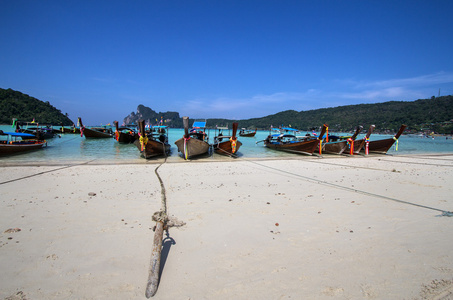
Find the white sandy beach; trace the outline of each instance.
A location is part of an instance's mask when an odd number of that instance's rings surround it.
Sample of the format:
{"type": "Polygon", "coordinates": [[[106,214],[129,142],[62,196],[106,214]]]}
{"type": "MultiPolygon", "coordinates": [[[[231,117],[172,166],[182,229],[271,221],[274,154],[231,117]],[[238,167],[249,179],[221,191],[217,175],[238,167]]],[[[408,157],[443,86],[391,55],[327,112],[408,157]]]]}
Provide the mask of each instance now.
{"type": "MultiPolygon", "coordinates": [[[[181,227],[171,227],[163,248],[161,281],[155,299],[453,299],[453,217],[441,216],[443,211],[453,211],[453,154],[448,155],[327,157],[321,158],[296,156],[283,160],[250,160],[194,161],[163,164],[158,170],[166,189],[168,215],[187,224],[181,227]]],[[[154,233],[151,215],[161,207],[160,184],[154,172],[159,163],[103,165],[2,166],[0,177],[0,299],[144,299],[154,233]]]]}

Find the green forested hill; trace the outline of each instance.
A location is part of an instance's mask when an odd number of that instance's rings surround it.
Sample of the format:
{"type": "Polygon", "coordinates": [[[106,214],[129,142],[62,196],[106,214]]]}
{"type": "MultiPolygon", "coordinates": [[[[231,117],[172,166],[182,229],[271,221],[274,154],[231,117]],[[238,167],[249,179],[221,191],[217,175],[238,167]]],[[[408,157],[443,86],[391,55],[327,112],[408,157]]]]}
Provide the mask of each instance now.
{"type": "Polygon", "coordinates": [[[45,124],[62,125],[69,126],[73,124],[71,120],[59,110],[51,105],[49,102],[44,102],[23,93],[9,89],[4,89],[0,88],[0,124],[11,124],[13,117],[20,121],[30,122],[34,119],[41,124],[45,124]]]}
{"type": "MultiPolygon", "coordinates": [[[[351,131],[358,125],[362,125],[366,129],[372,124],[376,125],[376,132],[391,131],[396,131],[403,124],[408,125],[408,130],[417,131],[425,129],[429,129],[438,133],[453,133],[453,96],[446,96],[409,102],[403,101],[393,101],[381,103],[352,105],[298,112],[293,110],[285,111],[261,118],[257,118],[239,121],[239,127],[245,127],[263,129],[267,129],[271,124],[275,127],[282,125],[286,126],[290,125],[294,128],[305,130],[309,129],[313,127],[318,127],[325,123],[334,131],[351,131]]],[[[232,121],[213,119],[207,122],[212,125],[215,122],[223,123],[232,122],[232,121]]]]}
{"type": "MultiPolygon", "coordinates": [[[[239,122],[239,127],[252,129],[256,128],[266,130],[271,126],[290,126],[302,130],[309,130],[313,128],[319,128],[323,124],[327,124],[331,130],[341,132],[351,132],[359,125],[363,126],[365,130],[371,125],[376,125],[375,132],[396,132],[402,124],[408,125],[407,131],[414,131],[429,130],[438,133],[453,134],[453,95],[434,98],[412,101],[392,101],[383,103],[351,105],[297,112],[293,110],[284,111],[264,117],[242,120],[218,119],[207,119],[207,126],[211,128],[218,126],[230,126],[233,121],[239,122]]],[[[139,105],[136,113],[132,113],[123,120],[127,123],[136,122],[141,118],[152,122],[162,116],[167,120],[170,127],[182,127],[182,120],[177,112],[158,113],[143,105],[139,105]]]]}
{"type": "MultiPolygon", "coordinates": [[[[243,120],[238,120],[240,127],[264,129],[269,129],[270,125],[277,127],[281,125],[288,126],[302,130],[308,130],[314,127],[320,127],[323,123],[328,124],[331,130],[344,132],[353,130],[356,126],[361,125],[366,129],[372,124],[376,125],[375,132],[396,131],[402,123],[408,125],[408,131],[432,130],[437,133],[453,133],[453,95],[413,101],[392,101],[383,103],[351,105],[297,112],[293,110],[283,111],[266,117],[243,120]]],[[[0,88],[0,124],[11,124],[13,118],[23,121],[32,121],[33,119],[42,124],[64,125],[69,126],[73,124],[71,120],[48,102],[44,102],[17,91],[0,88]]],[[[132,113],[124,119],[126,123],[135,122],[141,118],[148,119],[152,122],[162,117],[166,125],[173,127],[182,127],[182,119],[177,112],[158,113],[143,105],[139,105],[137,113],[132,113]]],[[[209,127],[230,125],[234,120],[222,119],[207,119],[209,127]]]]}

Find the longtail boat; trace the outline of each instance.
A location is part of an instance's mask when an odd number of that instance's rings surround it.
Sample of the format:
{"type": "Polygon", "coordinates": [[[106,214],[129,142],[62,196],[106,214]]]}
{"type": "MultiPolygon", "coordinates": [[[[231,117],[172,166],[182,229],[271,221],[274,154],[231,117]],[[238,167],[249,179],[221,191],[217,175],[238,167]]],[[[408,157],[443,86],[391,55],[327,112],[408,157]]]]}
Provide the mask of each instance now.
{"type": "Polygon", "coordinates": [[[393,138],[381,139],[382,140],[371,141],[369,142],[368,149],[369,153],[386,154],[391,147],[392,147],[396,141],[398,146],[398,140],[401,135],[404,131],[407,126],[403,124],[393,138]]]}
{"type": "Polygon", "coordinates": [[[234,156],[240,148],[242,144],[237,138],[236,136],[238,125],[238,123],[233,123],[232,134],[231,136],[223,136],[223,130],[228,130],[228,128],[222,127],[217,127],[218,133],[214,138],[213,148],[216,153],[229,156],[234,156]]]}
{"type": "Polygon", "coordinates": [[[80,133],[80,129],[75,126],[74,124],[69,128],[65,127],[61,122],[60,132],[66,134],[75,134],[80,133]]]}
{"type": "Polygon", "coordinates": [[[93,127],[87,128],[83,125],[82,120],[79,116],[78,121],[79,125],[80,123],[80,128],[81,136],[85,136],[85,138],[110,138],[113,136],[113,132],[111,128],[107,127],[93,127]]]}
{"type": "MultiPolygon", "coordinates": [[[[362,126],[358,126],[353,136],[349,137],[329,136],[327,133],[321,144],[320,142],[321,150],[320,154],[323,153],[332,154],[336,154],[340,155],[344,153],[347,148],[348,150],[348,146],[353,143],[357,136],[359,134],[363,127],[362,126]]],[[[318,152],[320,149],[318,145],[317,150],[318,152]]]]}
{"type": "Polygon", "coordinates": [[[40,140],[44,140],[54,138],[57,132],[52,128],[52,125],[41,125],[34,121],[30,122],[26,122],[15,120],[13,123],[16,129],[15,131],[21,133],[26,133],[31,135],[21,137],[23,140],[27,139],[40,140]]]}
{"type": "Polygon", "coordinates": [[[168,142],[168,126],[153,126],[150,133],[145,133],[145,121],[141,119],[138,123],[139,127],[139,139],[134,140],[134,144],[138,148],[141,154],[145,159],[149,159],[158,156],[164,155],[168,155],[170,151],[171,146],[168,142]]]}
{"type": "Polygon", "coordinates": [[[356,140],[351,143],[349,151],[349,154],[353,155],[355,154],[359,154],[362,149],[364,149],[366,155],[367,153],[368,155],[369,144],[369,140],[370,136],[374,130],[375,126],[376,125],[370,125],[365,137],[362,139],[356,140]],[[351,144],[353,148],[352,153],[351,152],[351,144]]]}
{"type": "Polygon", "coordinates": [[[119,127],[118,121],[114,121],[115,129],[115,134],[114,136],[115,140],[122,144],[126,144],[135,143],[133,142],[139,138],[139,136],[137,130],[131,126],[119,127]]]}
{"type": "Polygon", "coordinates": [[[209,140],[208,136],[205,131],[206,127],[206,122],[194,122],[192,129],[189,134],[189,117],[183,117],[184,132],[184,136],[176,141],[175,143],[178,147],[178,151],[182,153],[183,158],[187,160],[187,159],[208,153],[210,148],[209,140]]]}
{"type": "Polygon", "coordinates": [[[47,146],[47,142],[44,140],[37,140],[35,136],[31,134],[26,133],[8,132],[4,132],[0,130],[0,136],[5,136],[8,138],[5,140],[0,140],[0,155],[7,155],[19,153],[26,152],[43,148],[43,146],[47,146]]]}
{"type": "Polygon", "coordinates": [[[278,134],[270,134],[264,141],[265,147],[275,150],[284,151],[293,153],[309,155],[313,155],[314,151],[318,146],[321,141],[323,136],[326,131],[327,127],[324,125],[318,138],[311,136],[302,137],[298,137],[294,134],[287,133],[289,132],[298,132],[298,130],[290,128],[282,128],[285,132],[278,134]]]}
{"type": "Polygon", "coordinates": [[[254,130],[256,131],[251,130],[247,130],[244,128],[242,128],[239,133],[239,136],[244,137],[254,137],[256,135],[257,129],[254,130]]]}

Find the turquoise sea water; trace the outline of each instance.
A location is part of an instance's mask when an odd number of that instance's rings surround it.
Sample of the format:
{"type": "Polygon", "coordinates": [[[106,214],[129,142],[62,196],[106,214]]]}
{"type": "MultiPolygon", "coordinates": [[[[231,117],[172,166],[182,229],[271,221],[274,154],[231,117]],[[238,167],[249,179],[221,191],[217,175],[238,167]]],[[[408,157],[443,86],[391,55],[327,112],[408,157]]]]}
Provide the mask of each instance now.
{"type": "MultiPolygon", "coordinates": [[[[79,134],[62,134],[61,137],[57,137],[48,140],[48,147],[41,150],[10,156],[0,157],[0,165],[13,164],[51,164],[80,163],[92,161],[95,163],[146,163],[145,159],[141,158],[138,149],[132,144],[128,145],[120,144],[112,138],[104,139],[87,139],[79,134]]],[[[388,154],[396,155],[434,153],[444,153],[453,152],[453,139],[444,137],[426,138],[415,136],[405,135],[399,138],[398,151],[395,150],[395,145],[389,150],[388,154]]],[[[301,155],[294,154],[271,150],[264,147],[262,143],[255,143],[266,138],[269,133],[268,131],[258,131],[255,137],[250,138],[242,137],[237,137],[243,144],[239,151],[239,157],[248,158],[277,158],[301,156],[301,155]]],[[[183,136],[183,129],[169,129],[169,140],[172,147],[171,155],[168,158],[169,161],[178,161],[183,160],[180,155],[174,142],[183,136]]],[[[203,160],[232,159],[214,153],[209,157],[202,158],[203,160]]],[[[393,137],[389,135],[382,135],[372,134],[370,140],[373,140],[393,137]]],[[[0,130],[7,131],[13,131],[13,127],[6,125],[1,125],[0,130]]],[[[210,129],[210,142],[212,142],[215,131],[210,129]]],[[[359,135],[358,139],[364,136],[359,135]]],[[[162,159],[161,157],[154,160],[162,159]]]]}

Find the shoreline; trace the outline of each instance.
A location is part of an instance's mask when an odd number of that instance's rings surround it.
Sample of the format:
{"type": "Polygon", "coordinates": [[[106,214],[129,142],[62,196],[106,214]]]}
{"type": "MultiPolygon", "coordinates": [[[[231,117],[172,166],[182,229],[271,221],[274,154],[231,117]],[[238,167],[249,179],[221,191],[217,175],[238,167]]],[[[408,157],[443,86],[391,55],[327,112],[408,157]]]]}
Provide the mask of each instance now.
{"type": "MultiPolygon", "coordinates": [[[[453,217],[442,216],[442,211],[453,211],[453,153],[430,154],[424,155],[382,155],[363,157],[311,157],[211,160],[168,162],[157,169],[165,185],[169,216],[186,224],[181,227],[170,227],[163,248],[161,281],[155,299],[277,299],[282,298],[329,299],[341,298],[366,299],[447,299],[453,295],[453,246],[450,237],[453,226],[453,217]]],[[[56,165],[22,166],[7,166],[8,172],[0,173],[0,187],[2,195],[0,202],[0,299],[54,299],[58,298],[97,299],[144,299],[154,232],[152,214],[160,209],[160,185],[154,172],[160,161],[151,163],[125,164],[77,164],[55,169],[56,165]]]]}
{"type": "Polygon", "coordinates": [[[139,158],[128,160],[114,160],[94,159],[85,161],[77,160],[66,160],[44,161],[36,162],[32,161],[20,162],[15,161],[11,162],[7,161],[0,161],[0,167],[22,167],[59,166],[95,165],[99,166],[106,165],[149,165],[160,164],[164,162],[169,164],[190,163],[215,163],[224,162],[255,161],[270,161],[293,160],[344,159],[361,159],[384,157],[412,157],[416,158],[427,157],[439,157],[444,156],[448,157],[453,155],[453,151],[451,152],[431,152],[412,154],[372,154],[366,155],[362,154],[353,156],[347,155],[341,155],[327,154],[321,155],[315,154],[311,156],[305,155],[292,154],[287,156],[263,157],[250,157],[242,156],[235,158],[219,155],[212,156],[208,157],[191,159],[187,161],[180,157],[165,161],[165,158],[155,158],[147,160],[143,158],[139,158]]]}

